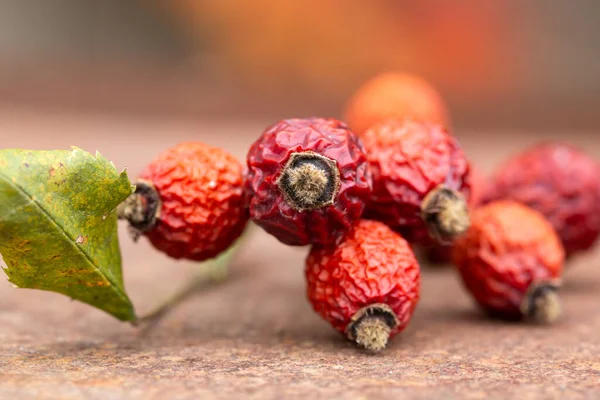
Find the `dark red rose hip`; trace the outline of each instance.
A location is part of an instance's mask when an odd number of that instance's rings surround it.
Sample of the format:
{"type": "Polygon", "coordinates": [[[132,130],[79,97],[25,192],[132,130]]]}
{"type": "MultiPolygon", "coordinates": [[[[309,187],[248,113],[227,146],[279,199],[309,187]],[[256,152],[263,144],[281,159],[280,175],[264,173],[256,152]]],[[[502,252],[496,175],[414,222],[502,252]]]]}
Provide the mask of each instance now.
{"type": "Polygon", "coordinates": [[[361,216],[365,207],[365,202],[371,191],[371,175],[361,142],[342,122],[334,119],[309,118],[283,120],[269,127],[253,145],[248,152],[246,190],[247,202],[251,217],[259,226],[282,242],[289,245],[302,245],[331,242],[348,231],[361,216]]]}
{"type": "Polygon", "coordinates": [[[542,213],[550,222],[558,234],[568,255],[590,248],[596,241],[600,233],[600,170],[596,161],[578,149],[568,144],[550,142],[537,145],[512,158],[498,169],[484,198],[484,203],[502,199],[518,201],[542,213]]]}

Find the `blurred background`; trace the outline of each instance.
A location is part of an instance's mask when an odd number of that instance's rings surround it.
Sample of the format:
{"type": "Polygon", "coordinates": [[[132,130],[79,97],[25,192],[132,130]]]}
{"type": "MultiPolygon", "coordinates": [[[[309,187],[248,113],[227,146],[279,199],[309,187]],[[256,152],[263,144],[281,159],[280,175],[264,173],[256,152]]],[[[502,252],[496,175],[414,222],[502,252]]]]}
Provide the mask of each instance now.
{"type": "Polygon", "coordinates": [[[253,118],[270,121],[282,117],[318,115],[340,117],[344,102],[362,81],[380,71],[393,69],[415,73],[431,81],[447,99],[457,129],[595,129],[600,127],[600,1],[592,0],[475,1],[323,0],[284,1],[262,0],[101,0],[0,0],[0,104],[94,113],[197,118],[253,118]]]}

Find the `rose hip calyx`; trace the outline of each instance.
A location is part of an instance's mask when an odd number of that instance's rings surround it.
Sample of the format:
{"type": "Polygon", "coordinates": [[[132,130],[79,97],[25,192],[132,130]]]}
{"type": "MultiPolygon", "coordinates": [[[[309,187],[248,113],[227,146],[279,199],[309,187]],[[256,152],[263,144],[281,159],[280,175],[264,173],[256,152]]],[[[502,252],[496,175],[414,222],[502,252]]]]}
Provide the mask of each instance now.
{"type": "Polygon", "coordinates": [[[117,211],[118,219],[124,219],[129,222],[133,239],[137,240],[142,233],[150,231],[155,226],[159,216],[161,205],[160,196],[152,183],[141,180],[136,183],[135,191],[118,206],[117,211]]]}
{"type": "Polygon", "coordinates": [[[352,318],[346,329],[346,334],[349,339],[368,350],[374,352],[378,352],[382,350],[386,347],[391,331],[399,325],[398,319],[394,312],[388,305],[381,303],[376,303],[362,308],[355,313],[352,318]]]}
{"type": "Polygon", "coordinates": [[[300,212],[307,210],[315,210],[333,204],[339,190],[340,184],[340,178],[336,161],[314,152],[310,151],[292,153],[276,182],[286,201],[292,208],[300,212]]]}
{"type": "Polygon", "coordinates": [[[520,307],[524,316],[534,322],[544,324],[552,323],[560,317],[562,310],[561,303],[558,294],[559,285],[555,282],[538,282],[530,285],[520,307]]]}
{"type": "Polygon", "coordinates": [[[457,237],[466,232],[470,225],[470,219],[467,202],[461,193],[446,186],[447,185],[440,184],[428,193],[423,200],[421,204],[421,215],[431,236],[441,244],[450,243],[457,237]]]}

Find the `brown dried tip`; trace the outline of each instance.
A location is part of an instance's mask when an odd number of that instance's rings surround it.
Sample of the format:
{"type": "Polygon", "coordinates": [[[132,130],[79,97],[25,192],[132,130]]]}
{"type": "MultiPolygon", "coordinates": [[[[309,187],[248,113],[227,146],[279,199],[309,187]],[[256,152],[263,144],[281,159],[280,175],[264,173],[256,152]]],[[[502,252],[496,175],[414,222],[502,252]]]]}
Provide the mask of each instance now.
{"type": "Polygon", "coordinates": [[[291,207],[300,212],[307,210],[315,210],[333,204],[336,196],[339,190],[340,182],[339,173],[336,161],[314,152],[310,151],[292,153],[282,172],[277,180],[277,184],[283,194],[286,201],[291,207]]]}
{"type": "Polygon", "coordinates": [[[421,204],[421,214],[431,236],[441,244],[449,244],[456,238],[466,232],[470,225],[470,218],[467,203],[463,195],[459,192],[441,184],[432,190],[426,195],[421,204]]]}
{"type": "Polygon", "coordinates": [[[521,305],[521,311],[524,316],[534,322],[544,324],[548,324],[554,322],[560,317],[562,310],[560,299],[557,292],[559,288],[558,284],[554,282],[543,282],[530,285],[521,305]]]}
{"type": "Polygon", "coordinates": [[[358,345],[372,352],[378,352],[382,350],[386,347],[391,331],[398,326],[399,322],[395,314],[390,307],[385,304],[372,304],[357,311],[346,329],[346,333],[347,337],[358,345]]]}
{"type": "Polygon", "coordinates": [[[128,221],[133,239],[137,240],[141,234],[150,230],[155,226],[159,215],[161,202],[159,194],[150,182],[142,181],[137,182],[135,191],[117,207],[117,214],[119,219],[124,219],[128,221]]]}

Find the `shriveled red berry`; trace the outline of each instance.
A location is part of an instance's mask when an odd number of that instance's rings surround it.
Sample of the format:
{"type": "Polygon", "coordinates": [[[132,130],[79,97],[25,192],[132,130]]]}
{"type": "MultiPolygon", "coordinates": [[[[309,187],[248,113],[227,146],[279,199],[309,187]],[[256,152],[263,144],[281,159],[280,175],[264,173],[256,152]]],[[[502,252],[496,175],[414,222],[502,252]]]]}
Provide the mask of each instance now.
{"type": "Polygon", "coordinates": [[[600,233],[600,171],[597,162],[580,150],[570,145],[562,143],[547,142],[535,146],[512,158],[499,168],[490,185],[490,189],[484,198],[486,202],[502,199],[515,200],[539,211],[551,222],[561,239],[568,255],[590,248],[596,241],[600,233]]]}
{"type": "Polygon", "coordinates": [[[371,175],[361,142],[342,122],[334,119],[309,118],[282,120],[269,127],[251,147],[247,157],[247,199],[251,217],[256,223],[283,243],[290,245],[305,245],[315,243],[327,243],[346,233],[361,216],[371,189],[371,175]]]}
{"type": "Polygon", "coordinates": [[[441,95],[427,82],[422,78],[409,74],[397,72],[387,72],[378,75],[365,82],[357,91],[349,101],[346,107],[345,117],[351,129],[359,135],[376,124],[391,118],[409,118],[423,122],[432,122],[447,126],[449,121],[447,110],[441,95]]]}
{"type": "Polygon", "coordinates": [[[388,340],[404,329],[409,322],[419,299],[420,281],[420,268],[409,245],[402,237],[380,222],[365,220],[361,220],[346,237],[338,242],[325,245],[314,245],[306,261],[307,296],[315,311],[351,340],[370,351],[381,351],[386,345],[388,340]]]}
{"type": "Polygon", "coordinates": [[[468,228],[469,218],[467,205],[471,195],[471,182],[469,164],[455,138],[439,125],[405,120],[389,120],[376,125],[364,133],[362,137],[373,174],[373,191],[365,215],[368,218],[380,220],[401,233],[409,242],[426,243],[430,236],[442,243],[448,242],[461,234],[468,228]]]}
{"type": "Polygon", "coordinates": [[[248,214],[244,204],[243,187],[243,169],[238,160],[223,149],[213,147],[197,142],[186,142],[164,151],[143,170],[136,185],[136,191],[121,206],[119,210],[120,217],[128,220],[136,237],[142,234],[146,236],[155,247],[173,258],[182,258],[200,261],[213,257],[225,250],[240,236],[248,220],[248,214]]]}
{"type": "Polygon", "coordinates": [[[453,258],[465,285],[480,306],[495,316],[511,319],[529,318],[538,322],[546,323],[555,321],[560,316],[560,304],[557,293],[563,268],[564,251],[558,236],[549,222],[538,212],[519,203],[510,201],[497,201],[476,209],[472,214],[472,224],[467,233],[456,242],[453,249],[453,258]]]}

